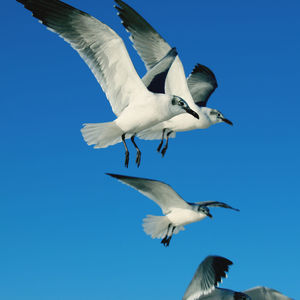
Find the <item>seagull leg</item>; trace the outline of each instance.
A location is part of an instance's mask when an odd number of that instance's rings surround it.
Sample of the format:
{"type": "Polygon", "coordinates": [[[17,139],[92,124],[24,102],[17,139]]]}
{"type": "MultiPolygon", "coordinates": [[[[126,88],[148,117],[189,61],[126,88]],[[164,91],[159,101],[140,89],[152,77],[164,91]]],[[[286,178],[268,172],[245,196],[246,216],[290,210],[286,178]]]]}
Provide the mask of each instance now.
{"type": "Polygon", "coordinates": [[[131,140],[133,144],[137,151],[136,160],[137,167],[141,166],[140,165],[141,157],[141,152],[136,144],[134,140],[135,136],[134,134],[131,138],[131,140]]]}
{"type": "Polygon", "coordinates": [[[161,148],[163,144],[165,131],[166,131],[166,127],[164,130],[163,128],[161,141],[157,149],[157,152],[160,152],[161,148]]]}
{"type": "Polygon", "coordinates": [[[164,237],[161,242],[166,248],[169,244],[169,240],[168,233],[171,226],[171,223],[169,223],[165,237],[164,237]]]}
{"type": "Polygon", "coordinates": [[[167,133],[166,138],[166,143],[164,147],[161,152],[162,156],[163,158],[165,154],[167,149],[168,149],[168,143],[170,134],[174,131],[171,131],[167,133]]]}
{"type": "Polygon", "coordinates": [[[125,132],[122,136],[122,140],[125,148],[125,167],[128,168],[129,160],[129,153],[125,140],[125,132]]]}
{"type": "Polygon", "coordinates": [[[169,246],[171,239],[173,235],[174,229],[175,231],[176,226],[175,225],[172,229],[171,235],[168,237],[166,241],[166,246],[165,244],[166,247],[169,246]]]}
{"type": "Polygon", "coordinates": [[[168,247],[170,243],[172,236],[176,227],[177,226],[173,226],[172,229],[171,233],[169,236],[169,231],[172,224],[170,223],[168,226],[168,227],[166,235],[161,242],[165,247],[168,247]]]}

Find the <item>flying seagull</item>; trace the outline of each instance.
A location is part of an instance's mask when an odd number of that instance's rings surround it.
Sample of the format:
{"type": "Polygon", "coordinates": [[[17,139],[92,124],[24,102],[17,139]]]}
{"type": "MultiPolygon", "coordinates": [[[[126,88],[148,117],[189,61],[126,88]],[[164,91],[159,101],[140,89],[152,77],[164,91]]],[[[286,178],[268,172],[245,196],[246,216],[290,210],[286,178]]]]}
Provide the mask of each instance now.
{"type": "Polygon", "coordinates": [[[162,210],[164,216],[158,216],[148,215],[144,220],[143,226],[145,233],[149,235],[153,238],[162,238],[161,244],[168,247],[173,234],[177,234],[179,231],[184,230],[183,226],[192,223],[199,221],[207,217],[213,218],[208,207],[221,207],[235,210],[236,211],[240,211],[222,202],[208,201],[193,203],[186,202],[175,192],[171,186],[160,181],[121,175],[108,173],[106,174],[117,179],[123,183],[135,189],[158,204],[162,210]]]}
{"type": "MultiPolygon", "coordinates": [[[[178,96],[154,93],[147,89],[134,68],[122,39],[108,26],[90,15],[58,0],[16,0],[25,6],[38,19],[51,30],[55,32],[73,47],[87,64],[91,70],[104,91],[113,111],[117,117],[114,121],[105,123],[86,123],[81,130],[83,136],[88,145],[95,145],[94,148],[104,148],[122,141],[125,148],[125,166],[128,168],[129,154],[125,140],[129,136],[137,151],[136,163],[139,167],[141,157],[141,153],[134,140],[137,133],[160,122],[182,113],[190,113],[194,118],[199,118],[198,114],[191,109],[185,100],[178,96]]],[[[163,81],[167,72],[162,72],[162,76],[155,75],[150,77],[154,80],[163,81]]],[[[165,56],[173,56],[177,53],[169,49],[165,56]]],[[[170,60],[169,66],[174,61],[170,60]]]]}
{"type": "MultiPolygon", "coordinates": [[[[167,94],[173,94],[184,98],[192,109],[198,113],[200,119],[196,120],[185,114],[173,118],[158,124],[139,133],[137,137],[148,140],[162,139],[157,149],[164,156],[168,147],[168,141],[170,137],[175,137],[176,133],[190,130],[207,128],[214,124],[222,122],[232,125],[232,122],[225,118],[221,112],[215,109],[205,107],[210,96],[218,86],[215,75],[209,68],[201,64],[197,64],[188,78],[186,79],[183,66],[178,56],[177,56],[168,73],[165,83],[167,94]],[[166,144],[162,149],[164,138],[166,138],[166,144]]],[[[131,35],[130,38],[134,45],[134,47],[144,62],[148,71],[170,51],[171,47],[147,21],[128,5],[121,0],[114,0],[117,4],[116,8],[124,26],[131,35]]]]}
{"type": "Polygon", "coordinates": [[[201,263],[197,269],[182,299],[183,300],[292,300],[277,291],[266,287],[257,287],[241,292],[216,287],[222,282],[222,278],[227,277],[226,273],[229,269],[229,266],[233,264],[230,260],[220,256],[207,256],[201,263]]]}

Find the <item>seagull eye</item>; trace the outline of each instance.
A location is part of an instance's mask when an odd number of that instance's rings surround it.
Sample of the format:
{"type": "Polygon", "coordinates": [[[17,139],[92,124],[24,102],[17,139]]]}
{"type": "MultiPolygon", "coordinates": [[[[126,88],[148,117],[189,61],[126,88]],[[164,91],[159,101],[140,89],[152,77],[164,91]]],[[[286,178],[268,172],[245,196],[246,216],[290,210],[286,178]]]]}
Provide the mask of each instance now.
{"type": "Polygon", "coordinates": [[[219,112],[217,115],[217,117],[220,117],[221,116],[219,112]]]}
{"type": "Polygon", "coordinates": [[[179,106],[183,106],[185,104],[181,101],[179,101],[179,106]]]}

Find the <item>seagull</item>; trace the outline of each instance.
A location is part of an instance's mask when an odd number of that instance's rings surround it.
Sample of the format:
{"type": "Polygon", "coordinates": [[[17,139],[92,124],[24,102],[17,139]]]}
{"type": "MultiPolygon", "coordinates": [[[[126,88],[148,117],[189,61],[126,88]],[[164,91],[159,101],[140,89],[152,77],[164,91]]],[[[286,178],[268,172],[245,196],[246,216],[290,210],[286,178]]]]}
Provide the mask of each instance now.
{"type": "Polygon", "coordinates": [[[222,278],[227,277],[226,273],[229,269],[229,266],[233,264],[232,261],[220,256],[207,256],[201,263],[197,269],[182,299],[183,300],[292,300],[277,291],[266,287],[257,287],[241,292],[216,287],[222,282],[222,278]]]}
{"type": "Polygon", "coordinates": [[[162,210],[164,216],[159,216],[147,215],[145,219],[143,219],[143,226],[145,233],[149,235],[153,238],[162,238],[161,242],[165,247],[169,246],[173,234],[177,234],[179,231],[184,230],[183,226],[192,223],[199,221],[207,217],[213,218],[208,207],[222,207],[238,211],[240,211],[222,202],[208,201],[193,203],[186,202],[175,192],[171,186],[160,181],[142,178],[106,173],[108,175],[135,189],[158,204],[162,210]]]}
{"type": "MultiPolygon", "coordinates": [[[[81,130],[84,139],[88,145],[95,145],[94,148],[104,148],[122,141],[125,148],[125,166],[128,167],[129,159],[129,152],[125,141],[125,137],[130,138],[137,151],[136,164],[140,166],[141,152],[134,140],[137,133],[149,127],[183,113],[189,113],[195,118],[199,118],[198,114],[192,110],[182,97],[163,93],[154,93],[148,90],[136,72],[122,39],[110,27],[88,14],[58,0],[16,0],[33,13],[34,17],[38,19],[52,31],[56,33],[74,48],[88,65],[105,93],[114,113],[117,117],[114,121],[105,123],[86,123],[81,130]]],[[[155,81],[164,82],[165,71],[148,77],[154,79],[149,83],[156,86],[155,81]]],[[[170,49],[163,58],[169,55],[174,59],[177,53],[170,49]]],[[[173,61],[169,61],[169,68],[173,61]]],[[[160,67],[157,72],[161,72],[160,67]]]]}
{"type": "Polygon", "coordinates": [[[251,297],[252,300],[290,300],[292,299],[284,295],[278,291],[277,290],[262,286],[258,286],[244,291],[247,295],[251,297]]]}
{"type": "MultiPolygon", "coordinates": [[[[218,86],[216,78],[213,72],[207,67],[198,63],[186,80],[182,63],[178,56],[177,56],[169,71],[165,82],[167,94],[173,94],[181,97],[186,100],[190,107],[198,113],[200,119],[196,120],[187,115],[176,116],[166,121],[160,123],[139,133],[138,137],[146,140],[159,139],[161,140],[157,150],[164,156],[168,147],[169,138],[175,137],[176,132],[182,132],[197,129],[205,129],[216,123],[224,122],[230,125],[234,124],[223,116],[224,115],[218,110],[206,107],[208,100],[210,96],[218,86]],[[162,148],[164,138],[166,138],[165,146],[162,148]]],[[[164,57],[171,47],[147,21],[128,5],[121,0],[115,0],[116,4],[115,8],[118,10],[118,14],[126,30],[131,34],[130,39],[133,43],[135,48],[145,64],[147,70],[149,70],[159,61],[164,57]]]]}

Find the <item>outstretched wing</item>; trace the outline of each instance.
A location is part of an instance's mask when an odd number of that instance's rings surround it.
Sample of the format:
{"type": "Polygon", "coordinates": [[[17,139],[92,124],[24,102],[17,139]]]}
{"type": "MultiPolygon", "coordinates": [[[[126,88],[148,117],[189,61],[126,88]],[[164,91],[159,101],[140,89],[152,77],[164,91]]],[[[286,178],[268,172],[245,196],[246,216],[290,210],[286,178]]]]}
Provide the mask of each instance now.
{"type": "Polygon", "coordinates": [[[131,102],[144,98],[143,95],[149,93],[136,72],[122,39],[109,27],[90,15],[58,0],[17,0],[33,13],[33,16],[38,19],[51,30],[58,34],[75,49],[90,68],[106,95],[112,107],[113,112],[117,115],[131,102]]]}
{"type": "Polygon", "coordinates": [[[194,300],[198,299],[201,295],[206,295],[212,292],[218,284],[221,281],[222,277],[226,277],[226,272],[228,272],[229,266],[233,264],[231,261],[223,257],[217,256],[207,256],[199,266],[196,271],[193,278],[183,296],[182,300],[194,300]]]}
{"type": "Polygon", "coordinates": [[[124,2],[120,0],[115,0],[118,6],[114,6],[118,10],[118,14],[121,19],[124,26],[131,34],[130,39],[133,43],[135,48],[140,56],[144,62],[147,69],[148,70],[158,63],[171,49],[171,47],[157,32],[150,24],[133,9],[128,5],[124,2]]]}
{"type": "Polygon", "coordinates": [[[165,93],[165,81],[170,68],[172,65],[177,55],[177,53],[176,48],[172,48],[167,54],[166,56],[162,58],[159,62],[150,69],[142,79],[145,85],[148,89],[149,90],[154,93],[165,93]]]}
{"type": "Polygon", "coordinates": [[[203,65],[199,64],[197,64],[190,75],[189,76],[187,80],[189,89],[194,100],[197,105],[201,107],[202,106],[206,106],[208,100],[210,96],[218,86],[216,78],[213,72],[207,67],[203,65]]]}
{"type": "Polygon", "coordinates": [[[153,180],[135,177],[106,173],[108,175],[117,179],[123,183],[130,186],[149,198],[158,204],[161,208],[164,214],[167,214],[171,208],[178,208],[189,209],[189,205],[173,190],[171,186],[160,181],[153,180]]]}
{"type": "Polygon", "coordinates": [[[241,210],[232,207],[225,203],[216,201],[205,201],[201,202],[194,203],[196,204],[206,206],[217,207],[221,207],[231,209],[236,211],[240,211],[241,210]]]}
{"type": "MultiPolygon", "coordinates": [[[[153,27],[141,16],[137,12],[124,2],[121,0],[114,0],[117,4],[116,8],[124,26],[131,35],[130,39],[133,43],[135,48],[146,66],[147,70],[151,69],[156,64],[170,51],[171,47],[153,27]]],[[[168,94],[180,96],[192,107],[195,105],[188,87],[183,66],[178,56],[177,56],[168,73],[167,78],[165,83],[166,87],[166,93],[168,94]]]]}
{"type": "Polygon", "coordinates": [[[243,291],[243,293],[244,293],[251,297],[251,299],[260,300],[292,300],[292,298],[290,298],[282,294],[276,290],[269,288],[261,286],[259,286],[243,291]]]}

